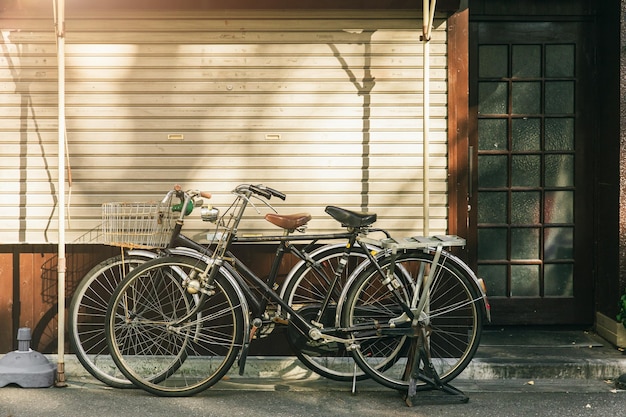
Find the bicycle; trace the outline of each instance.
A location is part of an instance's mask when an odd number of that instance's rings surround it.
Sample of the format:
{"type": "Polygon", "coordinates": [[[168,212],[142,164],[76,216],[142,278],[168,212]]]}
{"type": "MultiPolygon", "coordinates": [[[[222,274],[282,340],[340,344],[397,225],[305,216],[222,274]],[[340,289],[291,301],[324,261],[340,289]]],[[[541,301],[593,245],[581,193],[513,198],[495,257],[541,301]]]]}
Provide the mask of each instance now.
{"type": "MultiPolygon", "coordinates": [[[[80,362],[95,378],[113,387],[126,388],[135,386],[123,376],[110,358],[104,334],[104,322],[107,304],[115,288],[133,268],[149,260],[166,255],[176,254],[201,258],[207,253],[207,248],[180,234],[184,217],[204,202],[197,197],[210,198],[209,194],[195,191],[185,193],[178,187],[173,191],[180,199],[173,212],[169,210],[172,194],[168,193],[161,203],[108,203],[104,210],[123,211],[122,217],[127,217],[125,226],[116,225],[120,230],[109,231],[105,236],[105,243],[133,249],[123,249],[122,254],[103,261],[87,273],[79,284],[69,305],[69,339],[80,362]],[[172,213],[180,212],[183,206],[187,207],[179,218],[181,225],[168,235],[172,229],[168,221],[172,213]],[[142,223],[145,230],[140,230],[127,223],[131,221],[142,223]],[[161,223],[146,222],[157,213],[161,223]],[[157,248],[156,252],[144,248],[157,248]],[[134,227],[132,236],[128,231],[134,227]],[[163,238],[167,235],[169,242],[163,238]]],[[[339,268],[339,261],[346,251],[346,244],[330,244],[314,249],[319,240],[330,240],[345,239],[377,230],[364,225],[352,229],[347,233],[294,236],[287,231],[283,236],[237,238],[238,242],[254,243],[284,240],[299,241],[310,241],[302,250],[289,245],[286,251],[301,259],[288,274],[282,287],[282,296],[289,299],[290,304],[313,305],[323,298],[329,285],[329,278],[337,274],[341,276],[335,286],[335,301],[339,296],[341,283],[346,280],[351,270],[364,256],[360,247],[349,250],[350,260],[339,268]]],[[[338,351],[307,349],[294,349],[303,364],[320,375],[337,380],[347,380],[353,377],[348,354],[340,345],[338,351]]],[[[282,217],[270,214],[268,220],[280,223],[293,216],[282,217]]],[[[340,215],[343,209],[332,207],[328,209],[340,215]]],[[[205,216],[209,221],[213,215],[207,207],[205,216]]],[[[105,213],[104,224],[110,221],[110,213],[105,213]]],[[[299,343],[298,339],[289,338],[290,343],[299,343]]],[[[264,335],[270,332],[264,329],[264,335]]],[[[359,378],[366,376],[360,373],[359,378]]]]}
{"type": "MultiPolygon", "coordinates": [[[[213,255],[205,262],[178,256],[170,256],[150,261],[132,271],[117,288],[108,305],[106,324],[106,335],[111,356],[124,375],[138,386],[151,393],[164,396],[193,395],[213,385],[227,373],[239,354],[240,374],[244,371],[249,344],[263,325],[262,316],[270,299],[281,307],[281,314],[273,317],[272,322],[285,324],[306,339],[308,345],[321,348],[341,344],[356,358],[363,345],[376,354],[377,361],[373,364],[365,360],[357,362],[364,373],[373,376],[377,381],[394,382],[396,389],[408,389],[426,381],[413,377],[421,372],[420,366],[431,368],[431,364],[419,365],[398,382],[392,378],[386,379],[380,376],[403,360],[409,343],[415,340],[425,321],[416,309],[417,301],[428,299],[431,285],[422,272],[420,288],[412,279],[409,269],[392,267],[398,258],[392,249],[377,258],[367,250],[363,252],[372,266],[382,273],[381,285],[395,302],[375,314],[392,313],[398,316],[384,322],[365,318],[364,311],[373,311],[356,296],[366,292],[352,289],[360,280],[344,287],[338,303],[328,310],[332,287],[320,305],[314,320],[294,309],[272,287],[273,274],[267,282],[258,277],[229,251],[245,209],[253,195],[271,198],[272,194],[266,190],[252,185],[242,185],[235,190],[235,201],[217,223],[221,230],[213,255]],[[393,272],[388,277],[383,267],[393,272]],[[256,295],[249,283],[258,289],[256,295]],[[199,295],[198,299],[192,300],[191,295],[199,295]]],[[[477,279],[462,268],[448,268],[444,271],[450,282],[460,281],[470,290],[459,297],[470,297],[458,306],[465,308],[472,317],[465,326],[471,326],[471,335],[451,357],[442,358],[440,369],[432,368],[446,381],[456,376],[469,362],[478,344],[483,313],[480,301],[487,302],[477,279]]],[[[410,252],[417,261],[431,265],[436,272],[441,258],[451,258],[440,248],[455,245],[445,241],[438,244],[437,255],[433,260],[424,250],[410,252]]],[[[371,216],[342,212],[342,224],[358,226],[373,220],[371,216]]],[[[439,316],[454,313],[458,308],[453,305],[449,310],[439,310],[439,316]]],[[[439,281],[444,274],[437,273],[431,281],[439,281]]],[[[426,304],[423,300],[419,305],[423,312],[426,304]]],[[[363,239],[354,239],[365,244],[371,243],[363,239]]],[[[458,344],[458,336],[449,343],[458,344]]],[[[278,250],[274,265],[280,258],[278,250]]],[[[370,271],[362,265],[362,271],[370,271]]]]}

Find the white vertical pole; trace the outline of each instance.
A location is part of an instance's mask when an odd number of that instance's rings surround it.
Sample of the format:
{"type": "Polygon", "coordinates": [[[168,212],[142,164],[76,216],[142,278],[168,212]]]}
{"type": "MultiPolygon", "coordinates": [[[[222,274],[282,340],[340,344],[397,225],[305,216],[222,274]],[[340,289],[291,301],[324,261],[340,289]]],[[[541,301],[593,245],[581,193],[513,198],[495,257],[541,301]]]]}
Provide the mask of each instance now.
{"type": "Polygon", "coordinates": [[[430,215],[429,210],[430,205],[429,186],[430,180],[429,165],[429,144],[430,122],[430,110],[429,112],[430,102],[429,86],[430,76],[430,47],[429,43],[430,39],[430,9],[429,0],[423,0],[423,32],[422,36],[423,50],[423,207],[424,215],[423,236],[429,236],[429,230],[430,215]]]}
{"type": "Polygon", "coordinates": [[[56,386],[61,387],[65,386],[64,351],[65,342],[64,338],[65,330],[65,280],[66,266],[65,243],[65,123],[65,0],[58,0],[56,11],[57,15],[56,22],[58,73],[58,190],[57,194],[58,200],[57,206],[58,212],[58,349],[57,377],[56,386]]]}

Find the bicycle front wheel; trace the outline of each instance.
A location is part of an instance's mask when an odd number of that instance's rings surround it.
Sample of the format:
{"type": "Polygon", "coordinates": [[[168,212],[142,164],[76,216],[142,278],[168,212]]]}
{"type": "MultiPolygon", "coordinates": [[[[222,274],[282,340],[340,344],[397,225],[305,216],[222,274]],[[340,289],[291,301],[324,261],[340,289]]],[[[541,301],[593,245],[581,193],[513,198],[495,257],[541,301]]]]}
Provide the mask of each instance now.
{"type": "Polygon", "coordinates": [[[126,388],[133,387],[132,383],[120,372],[109,355],[105,333],[105,321],[108,303],[116,287],[132,269],[152,258],[144,256],[128,255],[124,256],[120,255],[105,260],[94,267],[86,274],[79,284],[70,303],[69,316],[69,338],[74,351],[80,362],[90,374],[105,384],[117,388],[126,388]]]}
{"type": "MultiPolygon", "coordinates": [[[[483,317],[479,304],[481,298],[471,280],[453,261],[443,254],[435,268],[432,254],[418,251],[398,255],[395,264],[394,275],[400,285],[398,289],[405,303],[409,306],[415,289],[420,290],[426,280],[430,282],[425,308],[419,318],[428,336],[425,344],[430,355],[434,370],[443,382],[449,382],[463,371],[472,359],[479,344],[483,317]]],[[[343,325],[347,327],[360,326],[361,330],[352,333],[360,347],[351,352],[358,365],[376,381],[389,388],[404,391],[408,389],[415,357],[415,336],[408,332],[404,333],[381,332],[362,330],[374,322],[385,324],[401,316],[402,310],[399,303],[384,283],[376,267],[372,265],[358,276],[347,291],[345,304],[341,312],[343,325]]],[[[385,272],[389,269],[391,262],[389,257],[380,258],[379,264],[385,272]]],[[[417,386],[425,384],[418,380],[417,386]]],[[[421,370],[427,376],[429,371],[421,370]]]]}
{"type": "Polygon", "coordinates": [[[118,286],[109,303],[106,323],[107,339],[112,358],[123,374],[137,386],[153,394],[163,396],[186,396],[195,394],[215,384],[226,374],[234,362],[243,342],[245,302],[227,278],[218,273],[208,294],[190,295],[183,284],[205,271],[206,264],[191,258],[172,256],[147,262],[137,268],[118,286]]]}

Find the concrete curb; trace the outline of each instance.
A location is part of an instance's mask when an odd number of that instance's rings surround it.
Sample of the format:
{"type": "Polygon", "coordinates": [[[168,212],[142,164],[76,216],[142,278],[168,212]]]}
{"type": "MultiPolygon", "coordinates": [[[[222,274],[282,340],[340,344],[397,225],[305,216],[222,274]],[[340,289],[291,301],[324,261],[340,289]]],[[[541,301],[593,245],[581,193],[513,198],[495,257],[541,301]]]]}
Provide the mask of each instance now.
{"type": "MultiPolygon", "coordinates": [[[[457,379],[462,380],[533,379],[614,379],[626,373],[626,359],[595,359],[581,358],[573,360],[560,360],[552,358],[541,360],[479,358],[474,359],[457,379]]],[[[228,375],[228,379],[279,379],[291,381],[318,379],[322,378],[305,367],[294,357],[264,357],[259,356],[248,358],[244,375],[240,377],[238,368],[233,366],[228,375]]],[[[66,378],[77,380],[94,379],[74,355],[65,355],[65,366],[66,378]]],[[[57,355],[45,355],[53,364],[57,364],[57,355]]]]}

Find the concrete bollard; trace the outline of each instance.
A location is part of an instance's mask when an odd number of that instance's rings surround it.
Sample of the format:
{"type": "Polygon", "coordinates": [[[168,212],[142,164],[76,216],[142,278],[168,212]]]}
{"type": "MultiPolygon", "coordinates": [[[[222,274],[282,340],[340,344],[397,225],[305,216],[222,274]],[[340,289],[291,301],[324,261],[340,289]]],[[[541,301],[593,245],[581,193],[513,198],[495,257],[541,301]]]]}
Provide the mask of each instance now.
{"type": "Polygon", "coordinates": [[[30,328],[19,328],[17,337],[18,343],[18,350],[10,352],[0,359],[0,388],[10,384],[14,384],[24,388],[38,388],[49,387],[54,383],[55,375],[55,368],[44,355],[30,349],[31,333],[30,328]]]}

